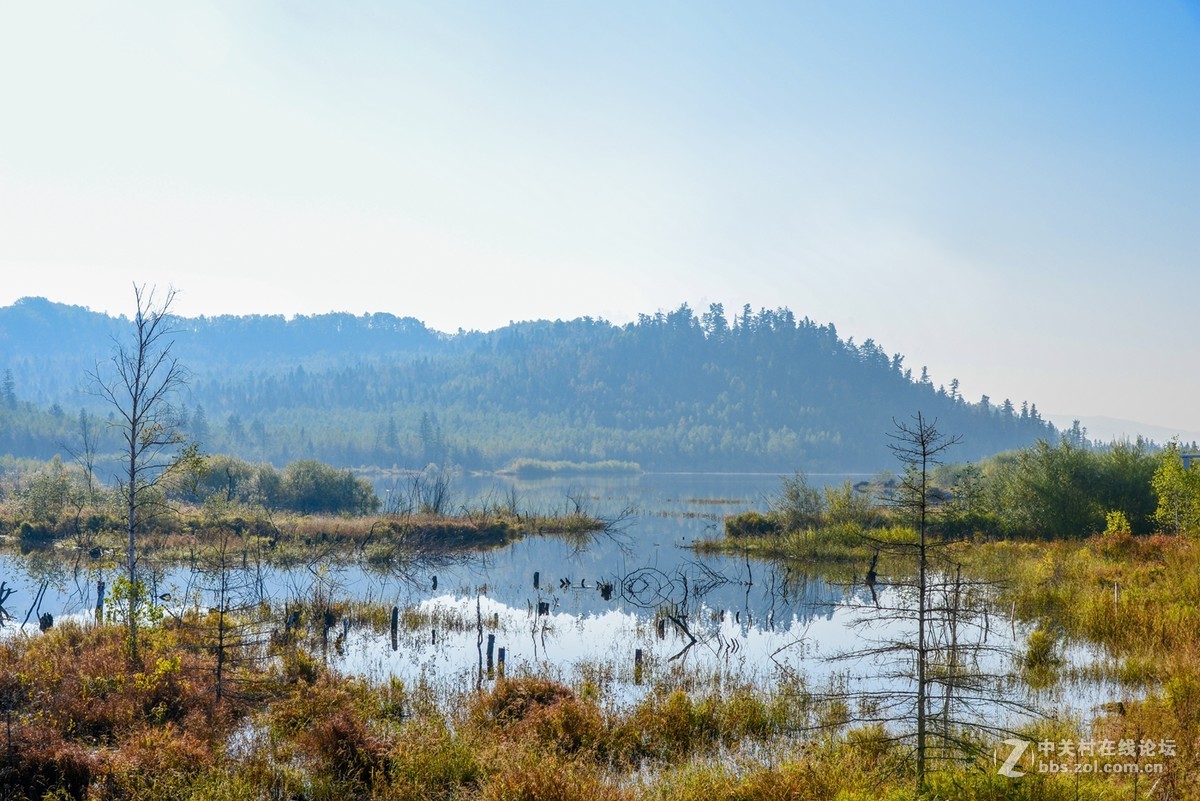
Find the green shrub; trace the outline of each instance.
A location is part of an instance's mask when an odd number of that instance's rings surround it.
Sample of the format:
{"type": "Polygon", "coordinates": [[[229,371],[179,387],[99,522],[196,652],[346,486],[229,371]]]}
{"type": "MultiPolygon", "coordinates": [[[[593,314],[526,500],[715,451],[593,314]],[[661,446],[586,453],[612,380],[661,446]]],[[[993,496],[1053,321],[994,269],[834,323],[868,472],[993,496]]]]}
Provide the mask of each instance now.
{"type": "Polygon", "coordinates": [[[50,526],[44,523],[32,523],[26,520],[20,523],[17,528],[16,533],[19,539],[25,542],[46,542],[53,539],[54,533],[50,526]]]}
{"type": "Polygon", "coordinates": [[[341,513],[362,514],[373,512],[379,508],[380,502],[370,483],[357,477],[349,470],[340,470],[314,460],[302,460],[290,464],[285,468],[281,491],[284,506],[303,514],[337,514],[341,513]]]}
{"type": "Polygon", "coordinates": [[[848,526],[860,528],[870,528],[879,523],[879,514],[869,493],[858,490],[851,482],[847,481],[840,485],[825,487],[824,494],[827,523],[832,526],[848,526]]]}
{"type": "Polygon", "coordinates": [[[773,516],[777,518],[785,530],[792,531],[819,526],[823,523],[826,510],[825,500],[821,491],[808,485],[806,474],[797,471],[792,477],[783,479],[780,494],[771,499],[770,506],[773,516]]]}
{"type": "Polygon", "coordinates": [[[726,519],[725,524],[726,536],[734,538],[752,536],[777,536],[783,532],[782,526],[775,518],[756,512],[750,511],[726,519]]]}

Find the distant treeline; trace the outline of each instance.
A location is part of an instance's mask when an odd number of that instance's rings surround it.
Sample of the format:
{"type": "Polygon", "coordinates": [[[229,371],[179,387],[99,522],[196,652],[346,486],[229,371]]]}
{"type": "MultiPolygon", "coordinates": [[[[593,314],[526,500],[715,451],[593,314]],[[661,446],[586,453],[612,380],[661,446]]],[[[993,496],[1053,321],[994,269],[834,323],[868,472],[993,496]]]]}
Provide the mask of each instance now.
{"type": "MultiPolygon", "coordinates": [[[[263,316],[180,319],[175,352],[193,375],[177,413],[184,428],[206,451],[277,464],[313,458],[341,466],[421,467],[452,462],[470,469],[497,470],[519,459],[576,463],[631,462],[646,470],[873,470],[888,466],[891,421],[921,409],[945,430],[963,434],[962,457],[971,460],[1056,435],[1034,405],[962,398],[956,380],[936,386],[921,368],[915,376],[898,353],[889,356],[877,342],[842,340],[833,325],[821,325],[783,309],[743,310],[731,318],[715,303],[701,315],[685,306],[622,326],[591,318],[513,324],[491,332],[436,333],[410,317],[334,314],[291,319],[263,316]]],[[[129,322],[36,298],[0,310],[0,453],[47,458],[70,447],[77,437],[80,415],[103,418],[111,412],[86,393],[86,374],[110,355],[113,337],[124,337],[129,322]]]]}

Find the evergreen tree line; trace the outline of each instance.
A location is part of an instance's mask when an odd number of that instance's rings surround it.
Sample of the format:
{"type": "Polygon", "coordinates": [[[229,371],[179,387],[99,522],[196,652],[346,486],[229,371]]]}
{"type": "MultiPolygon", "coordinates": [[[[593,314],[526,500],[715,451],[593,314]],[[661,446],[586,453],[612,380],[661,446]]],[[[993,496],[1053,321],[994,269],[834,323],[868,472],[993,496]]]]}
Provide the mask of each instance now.
{"type": "MultiPolygon", "coordinates": [[[[698,315],[686,305],[621,326],[590,318],[513,324],[494,331],[441,335],[412,319],[381,315],[325,315],[288,320],[265,316],[180,319],[176,353],[192,372],[187,403],[176,410],[181,425],[206,451],[277,464],[313,458],[341,466],[379,465],[420,468],[430,463],[455,463],[471,469],[497,469],[519,457],[580,462],[612,460],[635,462],[650,470],[861,470],[881,469],[890,459],[885,436],[894,419],[917,407],[963,435],[965,458],[977,458],[1055,435],[1034,404],[965,400],[955,381],[936,387],[923,368],[915,377],[900,354],[889,355],[877,342],[842,340],[833,325],[821,325],[783,309],[743,309],[729,318],[719,303],[698,315]]],[[[121,322],[80,309],[34,299],[0,310],[0,340],[9,359],[0,393],[0,452],[48,458],[70,443],[79,422],[63,408],[108,413],[82,390],[84,374],[109,353],[108,331],[121,322]]]]}

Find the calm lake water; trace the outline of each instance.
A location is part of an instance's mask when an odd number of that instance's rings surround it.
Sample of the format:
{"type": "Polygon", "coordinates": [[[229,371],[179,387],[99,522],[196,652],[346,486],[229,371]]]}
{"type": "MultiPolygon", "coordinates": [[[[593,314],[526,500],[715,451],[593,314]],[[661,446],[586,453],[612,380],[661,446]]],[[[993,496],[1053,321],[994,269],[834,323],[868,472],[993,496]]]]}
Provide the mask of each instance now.
{"type": "MultiPolygon", "coordinates": [[[[873,592],[863,582],[867,564],[846,571],[859,577],[833,581],[802,565],[783,566],[722,556],[699,556],[685,546],[719,532],[724,516],[764,507],[781,480],[776,474],[645,474],[641,476],[514,481],[500,477],[458,477],[454,483],[454,507],[472,507],[515,491],[522,509],[541,511],[563,510],[581,504],[591,513],[621,519],[614,531],[578,543],[555,537],[530,537],[498,550],[379,571],[355,562],[322,562],[284,569],[250,564],[235,573],[233,584],[247,600],[261,597],[279,606],[319,596],[411,610],[394,644],[386,627],[353,612],[334,627],[325,656],[343,670],[367,675],[466,686],[486,679],[486,641],[492,636],[496,661],[504,648],[506,672],[601,681],[619,698],[632,699],[681,673],[763,684],[801,676],[812,688],[904,689],[904,659],[852,654],[910,637],[912,624],[878,612],[903,603],[905,588],[881,578],[873,592]],[[636,652],[642,653],[642,669],[635,674],[636,652]]],[[[35,555],[0,555],[0,580],[15,590],[7,604],[10,632],[27,618],[35,628],[39,613],[90,618],[97,577],[112,583],[120,569],[68,568],[35,555]]],[[[1002,616],[989,615],[963,627],[961,636],[981,643],[973,670],[997,677],[998,693],[1025,700],[1024,690],[1001,678],[1011,672],[1014,647],[1029,631],[1002,616]]],[[[175,567],[157,576],[155,592],[172,598],[165,605],[215,605],[210,589],[187,568],[175,567]]],[[[1088,684],[1033,701],[1086,714],[1094,705],[1121,695],[1115,688],[1088,684]]],[[[866,474],[809,475],[813,485],[865,480],[866,474]]],[[[1067,657],[1082,663],[1094,657],[1087,649],[1073,647],[1067,657]]],[[[393,488],[383,481],[381,496],[393,488]]]]}

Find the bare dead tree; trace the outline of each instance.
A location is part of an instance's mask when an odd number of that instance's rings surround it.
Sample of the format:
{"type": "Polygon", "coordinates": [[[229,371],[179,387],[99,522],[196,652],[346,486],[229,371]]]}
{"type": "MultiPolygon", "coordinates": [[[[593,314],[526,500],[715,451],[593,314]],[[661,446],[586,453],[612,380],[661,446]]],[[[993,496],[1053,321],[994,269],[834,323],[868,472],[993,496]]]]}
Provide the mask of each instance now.
{"type": "Polygon", "coordinates": [[[255,565],[250,562],[248,550],[244,544],[240,554],[236,552],[234,535],[228,526],[219,526],[219,535],[212,544],[201,552],[193,569],[193,588],[199,604],[207,598],[208,616],[197,614],[196,623],[201,627],[202,641],[215,658],[214,673],[215,699],[218,704],[224,699],[242,699],[260,692],[262,682],[250,671],[242,670],[246,666],[266,660],[271,636],[267,598],[262,594],[262,583],[255,565]]]}
{"type": "Polygon", "coordinates": [[[906,469],[886,501],[911,528],[910,538],[876,538],[864,535],[876,550],[865,580],[873,601],[863,606],[856,627],[867,629],[861,646],[832,658],[876,665],[867,678],[884,686],[863,692],[847,689],[837,700],[857,700],[863,710],[858,719],[887,726],[903,720],[907,724],[890,739],[913,744],[917,788],[921,789],[934,765],[969,759],[978,750],[978,735],[1010,734],[999,712],[1026,718],[1036,716],[1036,709],[1006,691],[1003,664],[1011,663],[1012,645],[990,637],[989,612],[997,587],[991,582],[963,577],[961,567],[946,557],[940,547],[947,542],[936,530],[947,498],[931,483],[931,470],[960,438],[944,434],[920,412],[910,422],[896,422],[891,448],[906,469]],[[881,580],[876,571],[880,553],[891,556],[894,564],[905,565],[902,576],[881,580]],[[886,632],[880,637],[869,632],[878,626],[886,632]]]}
{"type": "Polygon", "coordinates": [[[889,447],[906,469],[891,503],[910,516],[917,535],[917,586],[916,699],[916,764],[918,787],[924,786],[926,771],[930,643],[928,627],[930,621],[929,572],[929,519],[936,502],[930,492],[930,473],[944,452],[962,440],[960,436],[948,436],[938,431],[935,420],[927,420],[919,410],[911,423],[894,421],[897,429],[890,435],[894,441],[889,447]]]}
{"type": "Polygon", "coordinates": [[[85,409],[81,409],[79,415],[79,442],[75,445],[65,445],[64,448],[84,473],[87,492],[87,498],[89,502],[94,498],[96,490],[95,483],[95,467],[97,459],[98,445],[98,438],[95,426],[85,409]]]}
{"type": "Polygon", "coordinates": [[[174,335],[169,311],[176,294],[172,288],[160,300],[153,289],[134,284],[136,306],[131,340],[127,342],[115,341],[110,364],[103,368],[99,364],[89,376],[97,394],[112,406],[116,414],[114,425],[118,430],[123,449],[122,465],[118,483],[127,514],[127,543],[126,566],[129,585],[128,618],[130,654],[137,654],[137,622],[142,593],[137,578],[136,539],[139,527],[161,502],[156,491],[167,477],[196,455],[195,445],[187,447],[171,403],[174,395],[187,382],[188,372],[173,355],[174,335]]]}

